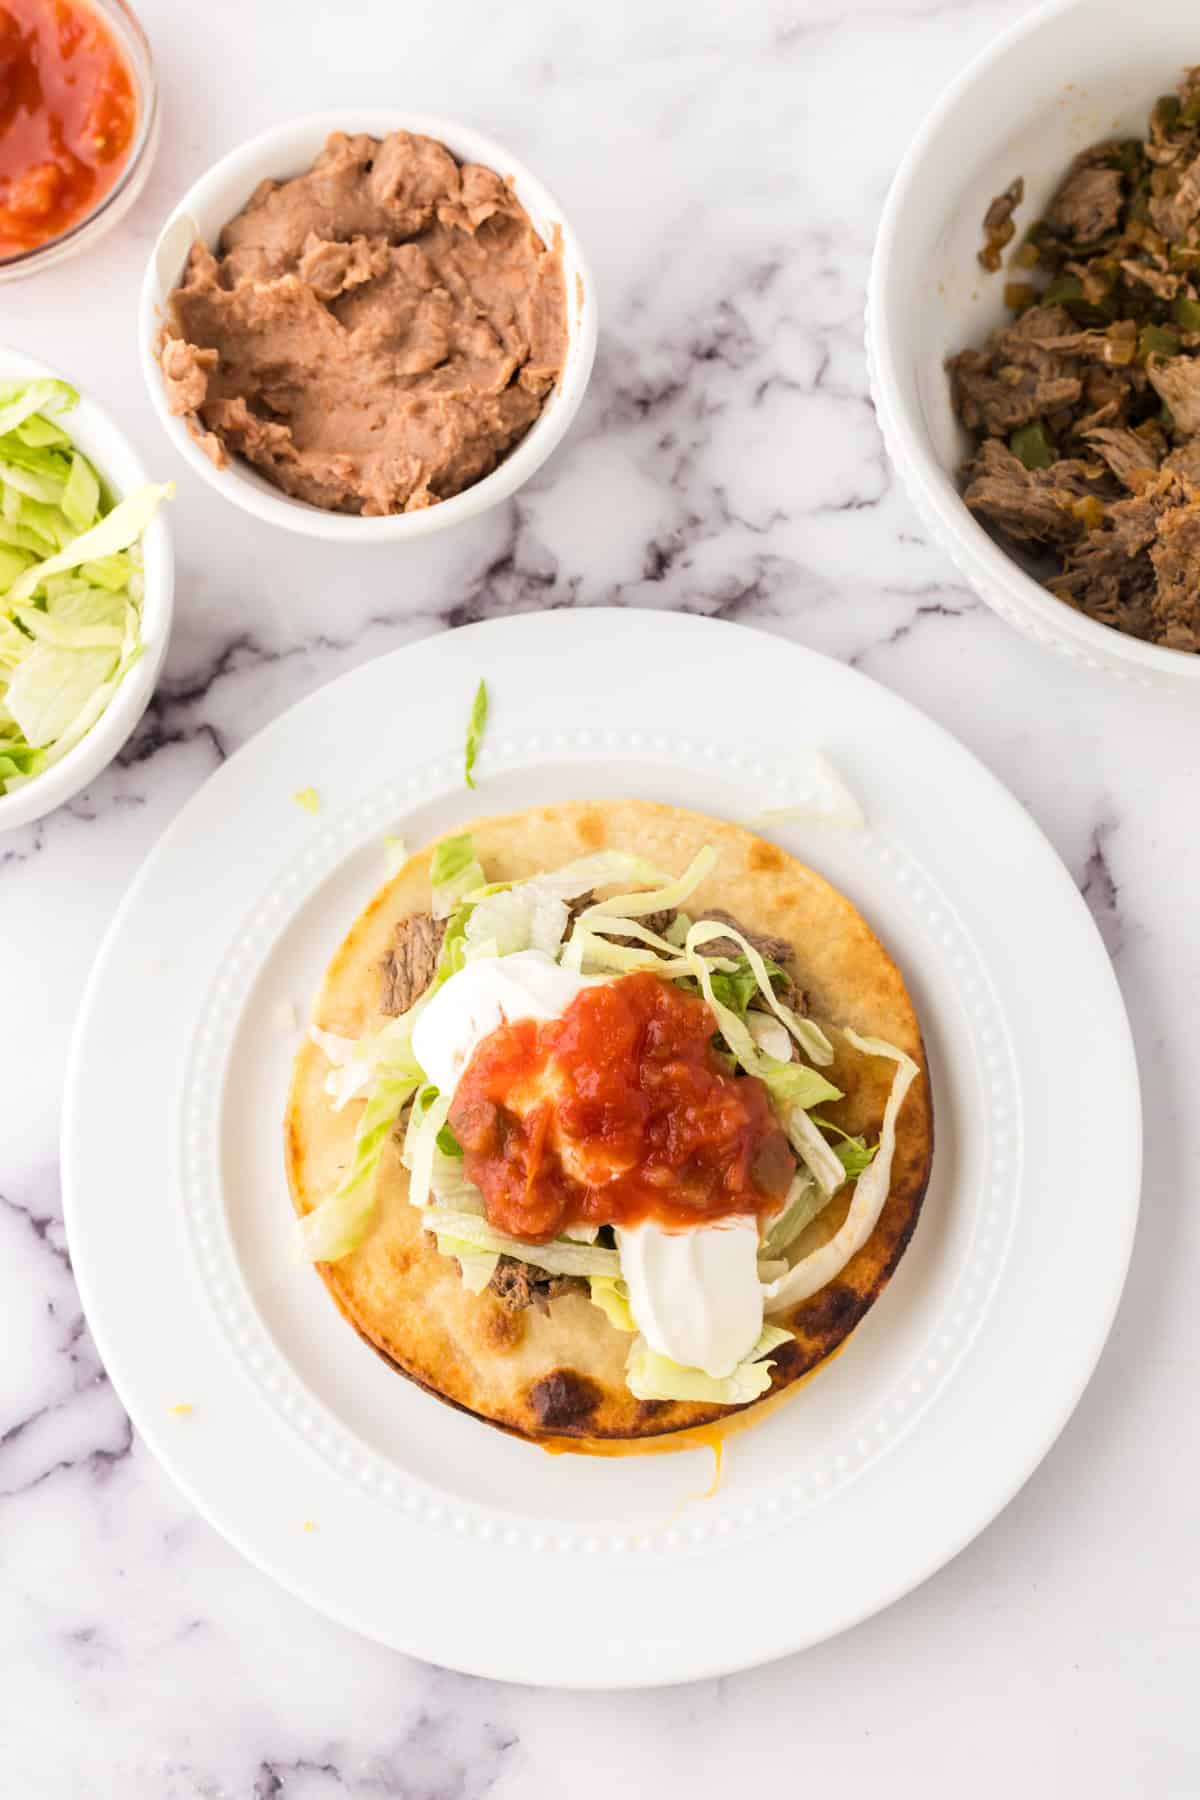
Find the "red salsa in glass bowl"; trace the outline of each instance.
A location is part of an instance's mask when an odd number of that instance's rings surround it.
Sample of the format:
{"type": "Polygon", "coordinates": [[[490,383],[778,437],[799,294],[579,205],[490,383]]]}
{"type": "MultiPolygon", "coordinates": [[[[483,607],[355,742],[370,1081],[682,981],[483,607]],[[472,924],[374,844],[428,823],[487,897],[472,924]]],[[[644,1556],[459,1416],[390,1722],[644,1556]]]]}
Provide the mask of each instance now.
{"type": "Polygon", "coordinates": [[[120,0],[0,0],[0,278],[41,268],[93,240],[131,204],[147,172],[156,134],[156,101],[149,49],[137,21],[120,0]]]}

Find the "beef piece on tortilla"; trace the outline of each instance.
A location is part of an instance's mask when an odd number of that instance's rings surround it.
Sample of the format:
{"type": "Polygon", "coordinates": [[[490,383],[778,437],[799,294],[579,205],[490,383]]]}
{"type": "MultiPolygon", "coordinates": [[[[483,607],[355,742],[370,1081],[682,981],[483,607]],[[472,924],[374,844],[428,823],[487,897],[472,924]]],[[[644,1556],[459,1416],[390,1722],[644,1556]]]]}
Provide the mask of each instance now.
{"type": "Polygon", "coordinates": [[[488,1286],[508,1312],[518,1312],[533,1305],[545,1314],[551,1300],[572,1292],[588,1295],[587,1281],[577,1276],[556,1276],[507,1255],[502,1254],[488,1286]]]}
{"type": "Polygon", "coordinates": [[[381,1012],[393,1016],[404,1014],[428,988],[433,978],[446,928],[446,922],[433,919],[429,913],[416,913],[400,921],[396,928],[393,946],[381,964],[382,983],[381,1012]]]}
{"type": "MultiPolygon", "coordinates": [[[[668,908],[658,910],[640,917],[637,922],[662,937],[678,916],[677,909],[668,908]]],[[[597,904],[597,895],[591,890],[568,902],[568,917],[564,938],[569,936],[580,916],[589,908],[597,904]]],[[[616,931],[607,931],[604,935],[615,942],[637,942],[631,937],[623,939],[616,931]]]]}
{"type": "MultiPolygon", "coordinates": [[[[705,908],[702,917],[725,925],[740,933],[765,959],[781,965],[791,962],[795,954],[791,941],[774,934],[751,930],[731,913],[720,908],[705,908]]],[[[706,941],[702,947],[705,955],[736,958],[743,954],[741,946],[735,939],[718,937],[706,941]]]]}

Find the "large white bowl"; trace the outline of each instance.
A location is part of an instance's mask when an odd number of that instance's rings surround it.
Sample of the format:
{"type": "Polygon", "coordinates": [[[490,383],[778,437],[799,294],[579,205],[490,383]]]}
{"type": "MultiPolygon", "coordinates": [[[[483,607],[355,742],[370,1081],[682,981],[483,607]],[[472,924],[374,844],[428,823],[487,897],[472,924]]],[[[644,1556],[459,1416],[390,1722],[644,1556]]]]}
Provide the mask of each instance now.
{"type": "Polygon", "coordinates": [[[988,276],[977,261],[986,204],[1018,174],[1027,183],[1017,229],[1039,217],[1076,152],[1107,136],[1144,136],[1150,107],[1157,95],[1172,91],[1183,67],[1200,61],[1200,9],[1194,0],[1157,0],[1145,7],[1122,0],[1052,0],[998,39],[947,89],[911,145],[891,187],[878,236],[868,286],[868,340],[873,393],[886,445],[927,528],[969,583],[994,610],[1036,639],[1088,667],[1102,668],[1144,685],[1200,683],[1200,658],[1128,637],[1081,614],[1046,591],[997,546],[963,504],[954,479],[970,442],[952,412],[945,358],[967,345],[978,345],[1007,315],[1003,302],[1004,272],[988,276]]]}
{"type": "Polygon", "coordinates": [[[153,405],[175,446],[194,470],[220,493],[258,519],[304,534],[354,544],[403,541],[444,529],[475,516],[513,493],[538,469],[562,439],[582,401],[594,358],[597,330],[595,286],[574,233],[554,198],[509,152],[476,131],[449,120],[402,110],[346,107],[333,112],[308,115],[273,128],[227,154],[182,197],[163,229],[148,264],[141,295],[139,326],[143,370],[153,405]],[[561,379],[529,432],[493,472],[462,493],[415,512],[374,518],[326,511],[286,495],[238,456],[219,471],[196,443],[183,420],[170,414],[155,351],[168,295],[178,283],[190,244],[198,237],[213,246],[223,226],[242,208],[262,178],[284,179],[307,171],[333,130],[383,137],[398,128],[437,139],[461,162],[478,162],[507,177],[545,243],[560,235],[568,310],[568,348],[561,379]]]}
{"type": "MultiPolygon", "coordinates": [[[[104,712],[77,745],[57,763],[8,794],[0,794],[0,831],[28,824],[48,814],[88,785],[120,751],[144,712],[152,695],[167,647],[173,615],[173,554],[165,507],[161,507],[143,536],[144,588],[142,623],[143,654],[127,673],[104,712]]],[[[115,499],[123,498],[150,480],[134,448],[104,411],[81,392],[80,404],[61,421],[76,445],[94,464],[115,499]]],[[[72,376],[0,346],[0,382],[53,377],[75,383],[72,376]]]]}

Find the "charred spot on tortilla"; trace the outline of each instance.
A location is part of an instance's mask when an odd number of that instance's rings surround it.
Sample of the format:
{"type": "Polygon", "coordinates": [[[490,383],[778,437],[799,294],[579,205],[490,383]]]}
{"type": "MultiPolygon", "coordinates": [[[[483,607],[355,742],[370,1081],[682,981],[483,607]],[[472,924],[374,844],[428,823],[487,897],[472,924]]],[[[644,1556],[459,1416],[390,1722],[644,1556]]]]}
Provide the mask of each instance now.
{"type": "MultiPolygon", "coordinates": [[[[857,908],[821,877],[743,827],[644,801],[612,800],[544,806],[471,824],[476,855],[490,883],[517,883],[601,848],[632,853],[659,869],[677,874],[708,844],[717,853],[713,872],[682,908],[690,918],[714,917],[781,952],[777,965],[810,996],[817,1022],[885,1040],[920,1066],[896,1119],[895,1152],[886,1200],[871,1235],[825,1287],[769,1320],[792,1334],[771,1353],[770,1394],[793,1389],[843,1345],[886,1286],[915,1227],[928,1181],[933,1141],[932,1102],[919,1026],[902,976],[857,908]]],[[[382,1146],[372,1229],[351,1253],[317,1267],[339,1310],[384,1360],[427,1392],[488,1424],[528,1439],[650,1447],[744,1409],[708,1402],[636,1397],[625,1371],[633,1338],[610,1321],[580,1279],[546,1274],[500,1275],[509,1303],[493,1288],[469,1292],[457,1260],[427,1240],[422,1212],[408,1202],[410,1176],[402,1161],[405,1119],[382,1146]]],[[[428,929],[409,922],[430,915],[430,849],[416,852],[360,914],[333,958],[313,1015],[352,1035],[380,1029],[381,966],[428,929]]],[[[297,1054],[284,1137],[295,1212],[308,1215],[353,1161],[356,1107],[333,1111],[324,1087],[329,1064],[315,1043],[306,1042],[297,1054]]],[[[894,1065],[854,1053],[833,1030],[836,1057],[830,1072],[843,1097],[821,1111],[850,1135],[878,1140],[894,1065]]],[[[808,1231],[821,1240],[843,1220],[848,1204],[840,1195],[808,1231]]],[[[596,898],[596,891],[567,902],[573,918],[596,898]]]]}
{"type": "Polygon", "coordinates": [[[542,1378],[530,1387],[527,1398],[537,1423],[546,1430],[561,1431],[576,1431],[591,1419],[603,1401],[603,1391],[589,1378],[569,1368],[561,1368],[542,1378]]]}

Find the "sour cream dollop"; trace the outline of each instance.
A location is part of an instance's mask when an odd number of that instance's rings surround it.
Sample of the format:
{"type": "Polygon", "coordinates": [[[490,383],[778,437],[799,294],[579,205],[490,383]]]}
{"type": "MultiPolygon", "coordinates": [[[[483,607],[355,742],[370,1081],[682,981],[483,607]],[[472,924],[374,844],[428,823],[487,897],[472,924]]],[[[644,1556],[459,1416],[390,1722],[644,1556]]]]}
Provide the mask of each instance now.
{"type": "Polygon", "coordinates": [[[452,1094],[479,1043],[505,1023],[527,1018],[543,1021],[561,1017],[577,994],[596,980],[565,969],[539,950],[524,950],[502,957],[483,957],[468,963],[446,981],[413,1023],[412,1050],[427,1078],[444,1094],[452,1094]]]}
{"type": "Polygon", "coordinates": [[[701,1369],[712,1378],[725,1378],[752,1350],[763,1328],[763,1296],[757,1268],[759,1226],[754,1217],[739,1217],[682,1231],[669,1231],[651,1223],[614,1230],[633,1318],[652,1349],[681,1365],[701,1369]]]}

